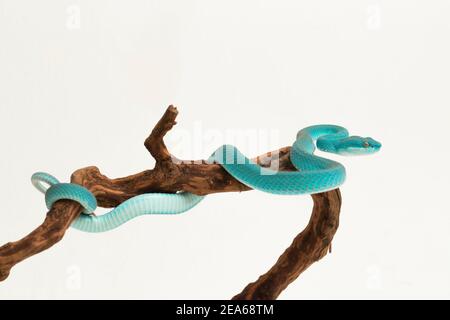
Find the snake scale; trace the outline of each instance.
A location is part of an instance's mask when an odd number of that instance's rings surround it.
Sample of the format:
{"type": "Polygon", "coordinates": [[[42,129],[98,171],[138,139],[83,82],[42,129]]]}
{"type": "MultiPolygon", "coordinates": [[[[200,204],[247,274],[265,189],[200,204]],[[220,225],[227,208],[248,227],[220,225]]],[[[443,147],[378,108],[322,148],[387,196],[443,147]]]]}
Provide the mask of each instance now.
{"type": "MultiPolygon", "coordinates": [[[[337,188],[344,183],[346,175],[345,167],[338,162],[315,155],[316,146],[320,151],[343,155],[361,155],[375,153],[381,148],[381,144],[370,137],[350,136],[345,128],[334,125],[315,125],[303,129],[299,131],[290,152],[290,159],[297,171],[278,171],[261,167],[245,156],[235,147],[231,145],[223,145],[214,152],[208,160],[209,163],[219,163],[229,174],[242,183],[254,189],[269,193],[284,195],[313,194],[328,191],[337,188]]],[[[46,173],[36,172],[31,179],[33,184],[37,189],[45,194],[46,206],[50,209],[56,201],[63,199],[69,199],[79,202],[84,209],[83,214],[73,221],[71,226],[79,230],[87,232],[102,232],[114,229],[136,217],[147,214],[176,214],[184,212],[195,206],[205,197],[186,192],[181,192],[173,194],[159,193],[149,193],[136,196],[124,202],[108,213],[98,216],[92,215],[98,205],[94,196],[88,189],[76,184],[61,183],[54,177],[46,173]]]]}

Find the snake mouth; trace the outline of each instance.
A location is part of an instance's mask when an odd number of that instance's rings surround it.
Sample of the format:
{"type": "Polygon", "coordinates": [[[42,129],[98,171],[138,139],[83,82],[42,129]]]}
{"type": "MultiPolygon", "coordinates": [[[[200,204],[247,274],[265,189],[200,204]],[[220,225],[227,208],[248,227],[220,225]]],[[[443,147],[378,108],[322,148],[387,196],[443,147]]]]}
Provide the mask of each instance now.
{"type": "Polygon", "coordinates": [[[379,151],[379,148],[373,147],[374,146],[370,146],[368,147],[360,148],[354,147],[348,148],[339,152],[338,154],[340,155],[347,156],[359,156],[370,155],[375,153],[379,151]]]}

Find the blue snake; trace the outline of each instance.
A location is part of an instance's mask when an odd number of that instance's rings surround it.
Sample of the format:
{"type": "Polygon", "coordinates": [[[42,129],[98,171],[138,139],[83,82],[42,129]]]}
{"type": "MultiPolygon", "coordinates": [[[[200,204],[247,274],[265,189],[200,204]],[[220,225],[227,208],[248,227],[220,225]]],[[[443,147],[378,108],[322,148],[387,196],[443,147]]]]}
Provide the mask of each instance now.
{"type": "MultiPolygon", "coordinates": [[[[333,125],[315,125],[300,130],[290,151],[290,160],[297,171],[279,171],[261,167],[245,156],[235,147],[231,145],[223,145],[214,152],[208,160],[209,163],[218,163],[232,176],[242,183],[254,189],[269,193],[284,195],[313,194],[335,189],[344,183],[346,175],[345,167],[338,162],[315,155],[316,146],[321,151],[342,155],[362,155],[375,153],[381,148],[381,144],[370,137],[350,136],[345,128],[333,125]]],[[[113,229],[138,216],[149,214],[177,214],[187,211],[199,203],[205,196],[196,195],[188,192],[180,192],[172,194],[162,193],[151,193],[139,195],[127,200],[108,213],[98,216],[92,215],[97,206],[96,198],[90,191],[80,185],[68,183],[61,183],[54,177],[44,172],[36,172],[31,178],[33,185],[45,195],[46,206],[50,209],[57,200],[68,199],[76,201],[82,205],[83,213],[72,222],[71,226],[79,230],[87,232],[103,232],[113,229]]]]}

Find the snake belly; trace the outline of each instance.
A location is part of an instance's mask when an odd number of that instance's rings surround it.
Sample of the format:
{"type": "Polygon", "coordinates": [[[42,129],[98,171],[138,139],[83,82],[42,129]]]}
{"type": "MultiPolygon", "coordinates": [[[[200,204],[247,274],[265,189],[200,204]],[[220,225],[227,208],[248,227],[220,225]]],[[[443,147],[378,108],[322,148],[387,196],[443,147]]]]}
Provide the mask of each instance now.
{"type": "MultiPolygon", "coordinates": [[[[331,190],[337,188],[344,183],[346,174],[344,166],[337,162],[314,155],[318,138],[321,144],[320,149],[324,151],[331,151],[326,147],[341,139],[349,137],[346,128],[332,125],[317,125],[300,130],[290,152],[290,159],[297,171],[278,171],[274,169],[263,168],[242,154],[234,145],[223,145],[214,152],[208,160],[209,163],[218,163],[231,175],[240,182],[254,189],[273,194],[286,195],[313,194],[331,190]]],[[[91,215],[97,206],[95,198],[88,190],[81,186],[75,184],[61,183],[54,177],[46,173],[38,172],[32,176],[32,184],[46,195],[46,205],[50,209],[56,201],[63,199],[69,199],[79,202],[84,208],[83,213],[70,225],[76,229],[87,232],[103,232],[114,229],[136,217],[149,214],[178,214],[186,211],[197,205],[205,197],[186,192],[181,192],[172,194],[162,193],[153,193],[138,195],[124,202],[111,211],[99,216],[91,215]],[[42,183],[51,186],[46,187],[42,183]]]]}

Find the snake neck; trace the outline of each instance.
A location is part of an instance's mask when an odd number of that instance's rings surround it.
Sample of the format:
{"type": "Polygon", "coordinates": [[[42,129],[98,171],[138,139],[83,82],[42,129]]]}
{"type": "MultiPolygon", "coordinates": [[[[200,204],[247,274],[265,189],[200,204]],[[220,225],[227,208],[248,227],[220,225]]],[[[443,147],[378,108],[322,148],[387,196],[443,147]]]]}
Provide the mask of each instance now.
{"type": "Polygon", "coordinates": [[[319,150],[330,153],[337,153],[337,145],[339,141],[348,137],[349,135],[348,131],[344,127],[333,125],[313,125],[315,126],[310,126],[303,129],[298,132],[296,141],[292,147],[299,149],[298,150],[306,153],[313,154],[317,146],[319,150]]]}
{"type": "Polygon", "coordinates": [[[343,166],[339,163],[325,158],[320,157],[314,154],[316,147],[322,151],[330,153],[337,153],[337,143],[342,139],[348,137],[348,131],[343,127],[332,125],[317,125],[313,126],[307,127],[298,132],[296,140],[292,147],[290,157],[292,163],[298,170],[305,171],[320,171],[323,173],[335,170],[342,170],[343,166]]]}

